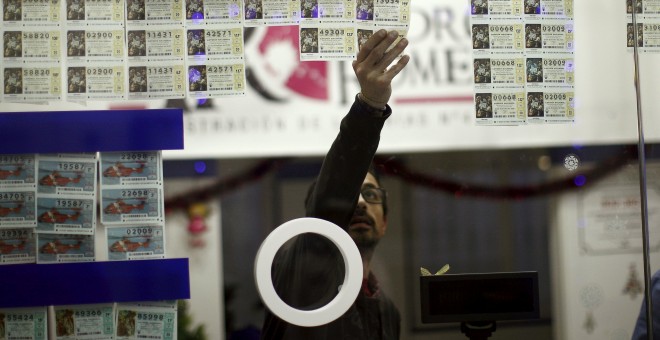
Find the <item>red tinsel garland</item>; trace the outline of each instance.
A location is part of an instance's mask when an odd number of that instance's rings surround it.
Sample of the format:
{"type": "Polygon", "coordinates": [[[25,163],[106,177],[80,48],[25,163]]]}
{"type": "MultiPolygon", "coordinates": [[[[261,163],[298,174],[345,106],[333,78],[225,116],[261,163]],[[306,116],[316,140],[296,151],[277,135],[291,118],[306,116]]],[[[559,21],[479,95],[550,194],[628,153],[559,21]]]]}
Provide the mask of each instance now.
{"type": "MultiPolygon", "coordinates": [[[[442,178],[438,178],[409,169],[404,163],[396,159],[377,156],[374,160],[377,167],[383,174],[397,177],[409,183],[433,189],[452,193],[458,197],[466,196],[484,198],[515,200],[519,200],[531,197],[551,194],[578,188],[591,184],[612,173],[637,157],[637,148],[630,147],[596,165],[593,169],[564,178],[541,183],[518,186],[499,187],[453,181],[442,178]],[[580,186],[574,182],[578,176],[583,177],[585,185],[580,186]]],[[[220,196],[257,180],[289,161],[288,159],[266,159],[245,172],[229,178],[220,180],[205,188],[184,193],[166,200],[165,205],[167,213],[177,209],[185,209],[192,203],[206,201],[213,197],[220,196]]]]}

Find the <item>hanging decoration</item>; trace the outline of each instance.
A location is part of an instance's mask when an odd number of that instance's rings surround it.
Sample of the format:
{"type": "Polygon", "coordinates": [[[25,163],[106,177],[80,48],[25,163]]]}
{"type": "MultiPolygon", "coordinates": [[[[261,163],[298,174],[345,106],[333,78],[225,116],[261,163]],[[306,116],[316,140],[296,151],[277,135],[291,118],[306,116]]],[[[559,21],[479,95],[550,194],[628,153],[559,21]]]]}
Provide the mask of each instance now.
{"type": "MultiPolygon", "coordinates": [[[[571,176],[550,181],[519,186],[505,186],[501,187],[455,181],[431,176],[411,169],[400,160],[394,157],[376,156],[374,160],[377,169],[385,175],[396,177],[408,183],[432,189],[451,193],[456,197],[471,197],[510,200],[519,200],[577,189],[594,183],[619,169],[637,158],[637,147],[630,146],[623,149],[618,153],[597,164],[592,169],[581,172],[573,171],[571,176]]],[[[220,196],[251,183],[259,180],[269,173],[275,171],[281,166],[289,161],[289,159],[267,159],[257,164],[245,172],[226,179],[222,179],[205,188],[186,192],[165,201],[166,213],[179,209],[188,209],[191,204],[199,202],[204,202],[214,197],[220,196]]]]}
{"type": "Polygon", "coordinates": [[[206,222],[206,218],[209,213],[209,208],[207,203],[200,203],[191,204],[188,208],[189,223],[188,225],[189,239],[189,243],[191,247],[196,248],[203,248],[206,244],[204,238],[204,234],[208,229],[206,222]]]}

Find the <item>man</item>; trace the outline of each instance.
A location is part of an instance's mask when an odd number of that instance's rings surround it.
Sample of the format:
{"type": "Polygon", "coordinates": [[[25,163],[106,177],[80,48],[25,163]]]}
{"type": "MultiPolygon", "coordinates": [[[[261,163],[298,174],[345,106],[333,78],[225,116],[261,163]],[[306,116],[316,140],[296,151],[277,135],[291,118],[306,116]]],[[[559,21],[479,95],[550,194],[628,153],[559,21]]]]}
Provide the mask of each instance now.
{"type": "MultiPolygon", "coordinates": [[[[328,324],[316,327],[301,327],[289,324],[267,311],[261,339],[311,339],[315,340],[330,339],[398,339],[400,331],[400,316],[398,310],[379,288],[370,266],[375,247],[386,231],[387,226],[385,194],[374,174],[368,172],[379,142],[380,132],[391,111],[387,104],[392,93],[391,80],[408,64],[409,56],[403,56],[397,63],[387,68],[404,50],[408,42],[405,38],[387,53],[386,49],[397,39],[397,31],[379,30],[361,48],[353,65],[361,90],[349,112],[341,122],[340,131],[324,160],[320,173],[306,200],[306,216],[324,219],[345,229],[356,243],[361,254],[363,265],[363,286],[355,302],[343,316],[328,324]]],[[[343,260],[336,247],[324,237],[313,234],[305,234],[297,238],[292,245],[278,255],[277,263],[273,272],[273,282],[280,297],[288,304],[300,309],[315,309],[325,305],[334,298],[344,278],[343,260]]]]}

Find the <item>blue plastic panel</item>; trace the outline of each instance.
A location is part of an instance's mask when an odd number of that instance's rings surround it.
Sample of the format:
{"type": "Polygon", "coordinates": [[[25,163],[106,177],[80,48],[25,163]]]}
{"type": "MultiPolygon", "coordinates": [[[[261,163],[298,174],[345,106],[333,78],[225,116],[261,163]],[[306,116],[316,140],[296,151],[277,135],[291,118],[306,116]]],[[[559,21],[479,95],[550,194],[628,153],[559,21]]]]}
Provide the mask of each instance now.
{"type": "Polygon", "coordinates": [[[39,306],[141,301],[190,299],[190,291],[188,259],[148,260],[50,264],[24,264],[0,266],[0,308],[32,307],[39,306]]]}
{"type": "Polygon", "coordinates": [[[130,151],[183,149],[183,113],[181,109],[155,109],[151,110],[114,110],[78,111],[20,112],[0,113],[0,154],[92,152],[103,151],[130,151]]]}

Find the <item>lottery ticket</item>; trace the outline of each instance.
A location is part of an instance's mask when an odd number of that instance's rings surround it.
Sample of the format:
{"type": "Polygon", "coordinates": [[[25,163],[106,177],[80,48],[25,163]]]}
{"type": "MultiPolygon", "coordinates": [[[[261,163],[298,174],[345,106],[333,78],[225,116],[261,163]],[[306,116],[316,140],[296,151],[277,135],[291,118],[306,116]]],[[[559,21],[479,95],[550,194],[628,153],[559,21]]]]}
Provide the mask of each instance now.
{"type": "Polygon", "coordinates": [[[475,93],[475,107],[477,124],[482,125],[519,125],[525,123],[525,94],[523,90],[518,92],[503,92],[475,93]]]}
{"type": "Polygon", "coordinates": [[[61,40],[62,38],[59,30],[50,30],[24,29],[22,35],[23,61],[27,64],[39,61],[46,61],[59,62],[61,59],[61,40]]]}
{"type": "Polygon", "coordinates": [[[573,11],[573,0],[524,0],[523,13],[528,16],[533,17],[537,16],[550,17],[572,18],[574,14],[573,11]]]}
{"type": "Polygon", "coordinates": [[[544,92],[527,92],[527,121],[530,123],[562,123],[574,121],[574,92],[554,92],[546,91],[544,92]]]}
{"type": "Polygon", "coordinates": [[[81,199],[40,197],[37,198],[37,226],[36,231],[39,233],[43,232],[75,234],[94,234],[96,223],[96,206],[93,198],[81,199]]]}
{"type": "Polygon", "coordinates": [[[574,59],[571,57],[567,58],[527,58],[525,66],[526,79],[528,89],[533,89],[557,87],[569,88],[574,87],[574,59]]]}
{"type": "Polygon", "coordinates": [[[167,98],[184,98],[186,91],[185,74],[186,76],[185,68],[181,61],[178,61],[169,63],[165,62],[151,63],[146,62],[142,64],[131,65],[128,69],[128,99],[144,99],[167,98]]]}
{"type": "Polygon", "coordinates": [[[572,53],[574,49],[574,38],[573,21],[564,23],[560,22],[548,23],[529,23],[525,24],[525,47],[528,54],[540,53],[545,54],[568,53],[572,53]]]}
{"type": "Polygon", "coordinates": [[[67,67],[66,72],[66,96],[68,100],[99,100],[122,99],[126,97],[125,88],[125,77],[124,66],[116,64],[113,66],[104,66],[90,67],[80,66],[76,67],[72,66],[67,67]]]}
{"type": "Polygon", "coordinates": [[[209,23],[218,24],[242,24],[242,17],[241,0],[185,0],[185,17],[187,25],[196,24],[205,24],[209,23]]]}
{"type": "Polygon", "coordinates": [[[137,151],[133,152],[101,152],[101,187],[117,185],[122,186],[140,184],[162,184],[162,157],[160,151],[137,151]]]}
{"type": "Polygon", "coordinates": [[[244,25],[250,27],[267,25],[271,26],[284,25],[291,25],[298,22],[299,14],[299,1],[283,0],[244,0],[243,14],[244,20],[244,25]]]}
{"type": "Polygon", "coordinates": [[[96,193],[96,177],[97,161],[93,160],[69,160],[65,159],[57,160],[42,159],[41,156],[38,160],[38,179],[37,192],[41,194],[72,195],[78,196],[93,197],[96,193]]]}
{"type": "Polygon", "coordinates": [[[36,168],[36,156],[33,154],[18,154],[14,155],[0,155],[0,190],[11,188],[36,188],[36,182],[35,178],[36,168]]]}
{"type": "Polygon", "coordinates": [[[36,196],[34,190],[16,190],[10,189],[11,191],[6,190],[0,191],[0,228],[31,228],[36,227],[36,196]]]}
{"type": "Polygon", "coordinates": [[[512,24],[472,24],[472,39],[473,53],[476,55],[510,53],[522,53],[524,49],[524,33],[522,24],[512,24]]]}
{"type": "Polygon", "coordinates": [[[66,36],[66,41],[67,61],[72,62],[78,61],[87,63],[92,62],[123,62],[125,58],[125,39],[123,30],[68,30],[66,36]]]}
{"type": "Polygon", "coordinates": [[[483,90],[495,88],[523,88],[525,84],[525,67],[524,58],[478,58],[473,60],[474,72],[474,79],[475,87],[479,90],[483,90]]]}
{"type": "Polygon", "coordinates": [[[128,30],[126,42],[129,62],[136,61],[183,60],[185,48],[185,37],[183,28],[179,27],[168,27],[164,26],[153,29],[148,29],[128,30]]]}
{"type": "Polygon", "coordinates": [[[13,229],[0,229],[0,265],[6,264],[29,263],[33,263],[36,261],[34,231],[30,228],[15,228],[13,229]]]}
{"type": "Polygon", "coordinates": [[[181,0],[161,1],[163,0],[126,0],[126,17],[127,25],[177,25],[182,26],[184,18],[183,9],[183,4],[181,0]]]}
{"type": "Polygon", "coordinates": [[[49,30],[37,29],[25,29],[13,31],[3,31],[3,60],[5,67],[12,66],[21,66],[25,64],[32,66],[36,63],[50,62],[51,63],[61,63],[61,35],[59,30],[47,29],[49,30]]]}
{"type": "MultiPolygon", "coordinates": [[[[373,14],[373,20],[377,27],[386,26],[408,26],[410,22],[410,0],[375,0],[373,14]]],[[[356,18],[358,21],[363,20],[364,16],[369,17],[369,11],[364,12],[365,4],[366,3],[370,2],[367,0],[357,0],[356,13],[356,18]]]]}
{"type": "Polygon", "coordinates": [[[164,221],[164,216],[163,207],[164,201],[163,197],[162,186],[146,186],[140,187],[113,189],[102,188],[101,192],[101,218],[102,223],[108,225],[112,224],[117,225],[122,225],[140,223],[160,223],[164,221]]]}
{"type": "Polygon", "coordinates": [[[192,98],[206,98],[243,95],[245,94],[245,63],[232,63],[211,62],[200,65],[192,65],[188,66],[188,96],[192,98]]]}
{"type": "Polygon", "coordinates": [[[66,2],[65,7],[65,13],[66,23],[68,27],[86,27],[112,26],[121,27],[124,23],[124,0],[61,0],[66,2]]]}
{"type": "Polygon", "coordinates": [[[354,23],[356,18],[355,12],[356,8],[355,0],[300,0],[300,5],[299,10],[301,23],[354,23]]]}
{"type": "Polygon", "coordinates": [[[165,258],[165,248],[163,230],[163,224],[158,225],[146,225],[132,226],[110,227],[106,227],[106,235],[108,254],[108,260],[127,260],[148,259],[165,258]]]}
{"type": "Polygon", "coordinates": [[[37,307],[35,308],[13,309],[0,309],[0,339],[5,339],[10,340],[15,339],[38,340],[46,340],[48,336],[47,331],[47,311],[46,307],[37,307]]]}
{"type": "Polygon", "coordinates": [[[522,15],[523,5],[523,0],[470,0],[470,12],[473,19],[477,18],[502,17],[519,17],[522,15]]]}
{"type": "Polygon", "coordinates": [[[95,260],[94,235],[53,234],[47,233],[36,233],[37,245],[37,263],[79,262],[91,262],[95,260]]]}
{"type": "Polygon", "coordinates": [[[300,60],[304,61],[315,60],[351,60],[355,58],[356,40],[356,33],[354,25],[327,25],[307,26],[301,24],[299,29],[300,41],[300,60]]]}
{"type": "Polygon", "coordinates": [[[177,319],[176,311],[169,308],[141,307],[119,304],[117,306],[117,317],[115,337],[116,340],[160,339],[161,340],[175,340],[177,337],[176,331],[177,319]]]}
{"type": "MultiPolygon", "coordinates": [[[[660,22],[656,20],[652,22],[651,21],[640,24],[638,22],[638,37],[639,47],[642,47],[642,52],[647,52],[651,51],[655,52],[660,51],[660,22]],[[641,31],[639,28],[641,25],[641,31]]],[[[632,46],[631,38],[632,24],[629,24],[628,28],[629,46],[632,46]]]]}
{"type": "Polygon", "coordinates": [[[54,64],[42,64],[37,67],[5,67],[3,70],[3,80],[4,88],[2,100],[9,102],[40,102],[48,100],[57,100],[62,98],[62,82],[61,66],[54,64]]]}
{"type": "Polygon", "coordinates": [[[235,27],[195,29],[189,29],[186,34],[187,46],[187,54],[188,58],[202,61],[209,60],[243,60],[244,51],[243,34],[243,28],[239,26],[233,26],[235,27]]]}
{"type": "Polygon", "coordinates": [[[114,308],[113,304],[103,304],[99,305],[89,305],[55,306],[55,318],[56,340],[111,340],[114,336],[115,322],[114,308]]]}
{"type": "Polygon", "coordinates": [[[60,12],[61,8],[61,4],[60,0],[2,0],[4,25],[12,27],[37,26],[59,26],[61,23],[61,17],[60,12]]]}

